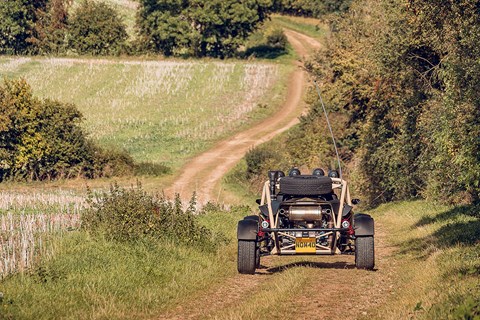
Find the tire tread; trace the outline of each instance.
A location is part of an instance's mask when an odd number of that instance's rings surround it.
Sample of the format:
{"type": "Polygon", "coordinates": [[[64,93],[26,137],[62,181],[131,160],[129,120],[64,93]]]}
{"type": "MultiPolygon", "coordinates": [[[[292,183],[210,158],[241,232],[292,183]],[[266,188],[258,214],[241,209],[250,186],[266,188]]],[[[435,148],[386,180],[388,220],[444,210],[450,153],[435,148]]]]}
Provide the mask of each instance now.
{"type": "Polygon", "coordinates": [[[362,269],[372,270],[375,266],[374,245],[374,236],[367,236],[365,237],[357,237],[355,240],[355,263],[357,268],[362,269]]]}
{"type": "Polygon", "coordinates": [[[238,240],[238,259],[237,264],[238,272],[242,274],[254,274],[256,267],[256,242],[249,240],[238,240]]]}

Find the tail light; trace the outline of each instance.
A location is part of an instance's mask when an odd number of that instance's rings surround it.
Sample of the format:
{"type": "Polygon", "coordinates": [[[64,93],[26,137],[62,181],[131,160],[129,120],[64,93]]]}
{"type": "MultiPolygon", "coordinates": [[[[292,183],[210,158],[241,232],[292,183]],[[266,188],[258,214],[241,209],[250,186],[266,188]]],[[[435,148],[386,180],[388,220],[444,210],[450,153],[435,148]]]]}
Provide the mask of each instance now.
{"type": "Polygon", "coordinates": [[[349,220],[347,219],[342,219],[342,223],[341,224],[342,228],[348,228],[347,234],[348,233],[349,235],[353,235],[355,233],[351,224],[349,220]]]}

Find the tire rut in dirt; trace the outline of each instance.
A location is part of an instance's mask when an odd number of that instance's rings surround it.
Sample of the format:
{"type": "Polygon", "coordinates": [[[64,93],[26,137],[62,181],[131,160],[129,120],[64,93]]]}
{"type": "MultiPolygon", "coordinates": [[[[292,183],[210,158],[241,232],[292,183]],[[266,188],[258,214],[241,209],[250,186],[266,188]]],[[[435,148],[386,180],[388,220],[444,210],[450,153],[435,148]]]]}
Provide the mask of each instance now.
{"type": "MultiPolygon", "coordinates": [[[[257,291],[259,286],[270,279],[264,275],[266,270],[262,269],[257,273],[264,274],[259,276],[259,274],[253,275],[246,275],[238,274],[226,279],[220,284],[205,291],[201,295],[196,298],[188,300],[166,313],[159,315],[156,319],[163,320],[207,319],[217,318],[214,316],[220,310],[226,310],[233,307],[246,300],[257,291]]],[[[270,257],[266,257],[262,261],[268,263],[270,257]]]]}

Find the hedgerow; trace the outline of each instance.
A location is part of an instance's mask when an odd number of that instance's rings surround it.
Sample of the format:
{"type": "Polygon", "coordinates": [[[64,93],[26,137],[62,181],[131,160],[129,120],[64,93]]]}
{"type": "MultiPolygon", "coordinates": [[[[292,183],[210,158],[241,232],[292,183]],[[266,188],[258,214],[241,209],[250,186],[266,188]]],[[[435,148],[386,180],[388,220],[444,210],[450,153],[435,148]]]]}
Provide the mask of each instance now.
{"type": "Polygon", "coordinates": [[[337,13],[341,13],[347,11],[349,7],[352,0],[273,0],[272,10],[275,12],[290,15],[312,17],[320,17],[328,14],[337,13]]]}
{"type": "Polygon", "coordinates": [[[72,54],[113,55],[128,51],[126,41],[128,37],[125,24],[115,8],[101,1],[83,0],[74,11],[71,6],[72,2],[63,0],[15,0],[11,1],[0,1],[0,54],[72,54]]]}
{"type": "MultiPolygon", "coordinates": [[[[447,1],[417,0],[408,2],[384,0],[358,0],[351,3],[350,10],[340,19],[336,19],[327,46],[307,63],[307,68],[318,81],[333,123],[341,157],[357,191],[364,198],[364,203],[373,206],[383,202],[423,197],[450,204],[475,203],[480,201],[480,67],[480,52],[477,45],[480,40],[480,17],[478,13],[479,1],[447,1]]],[[[327,159],[334,159],[333,146],[325,126],[323,111],[315,91],[311,90],[308,100],[311,105],[310,112],[302,118],[299,127],[282,138],[283,144],[279,158],[288,160],[291,165],[313,167],[317,165],[334,167],[327,159]]],[[[269,156],[265,160],[249,161],[248,173],[265,173],[261,162],[268,162],[269,156]]],[[[251,152],[250,156],[270,153],[276,147],[270,144],[251,152]]]]}

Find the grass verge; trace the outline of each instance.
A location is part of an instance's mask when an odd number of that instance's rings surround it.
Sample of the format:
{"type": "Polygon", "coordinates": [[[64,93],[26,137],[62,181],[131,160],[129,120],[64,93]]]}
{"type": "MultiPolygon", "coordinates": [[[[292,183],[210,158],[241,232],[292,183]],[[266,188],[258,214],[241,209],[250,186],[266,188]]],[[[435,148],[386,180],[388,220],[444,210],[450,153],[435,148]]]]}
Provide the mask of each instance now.
{"type": "Polygon", "coordinates": [[[389,243],[395,247],[394,257],[397,271],[395,276],[397,289],[395,293],[384,306],[376,310],[374,318],[383,319],[413,318],[424,319],[480,319],[480,216],[478,207],[466,206],[452,208],[433,204],[423,201],[386,204],[372,211],[376,219],[387,231],[389,243]]]}
{"type": "MultiPolygon", "coordinates": [[[[260,280],[257,288],[224,310],[208,310],[212,318],[254,319],[262,310],[280,316],[287,315],[291,307],[297,305],[296,297],[315,296],[314,291],[323,286],[319,275],[341,274],[342,283],[335,290],[346,290],[355,297],[358,289],[376,296],[364,298],[377,301],[375,305],[368,304],[361,310],[367,319],[476,319],[480,314],[478,302],[480,297],[480,224],[478,208],[465,206],[455,208],[433,205],[424,201],[389,203],[369,212],[376,218],[379,269],[376,273],[352,269],[349,257],[294,257],[272,258],[269,263],[269,272],[254,276],[260,280]],[[320,279],[312,284],[311,279],[320,279]],[[281,299],[286,303],[278,304],[281,299]]],[[[226,279],[236,275],[236,222],[249,212],[249,208],[238,208],[227,211],[211,205],[207,212],[196,217],[199,223],[216,233],[223,233],[229,241],[215,248],[189,245],[166,238],[148,241],[120,242],[105,239],[80,230],[71,231],[54,240],[55,254],[25,272],[9,276],[1,282],[3,296],[0,307],[1,317],[6,319],[23,318],[111,319],[128,318],[146,319],[170,312],[184,303],[185,299],[195,299],[221,285],[226,279]]],[[[322,299],[315,298],[319,306],[322,299]]]]}
{"type": "Polygon", "coordinates": [[[235,232],[236,222],[244,213],[233,210],[229,212],[222,211],[218,209],[198,217],[199,222],[215,232],[222,233],[229,239],[228,244],[222,244],[213,249],[192,245],[187,245],[166,239],[148,241],[126,242],[110,241],[102,237],[93,236],[83,231],[74,231],[63,237],[56,240],[56,251],[53,257],[42,261],[34,268],[27,272],[10,276],[2,282],[3,299],[0,306],[1,318],[8,319],[26,318],[47,319],[118,319],[133,318],[137,319],[150,318],[170,309],[187,297],[217,284],[236,271],[234,255],[236,244],[233,240],[235,232]]]}

